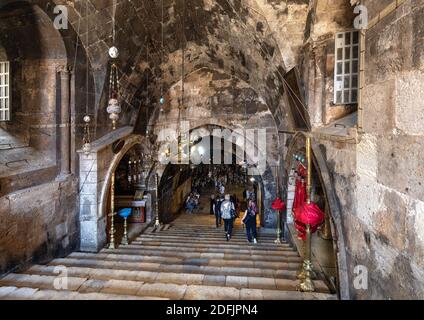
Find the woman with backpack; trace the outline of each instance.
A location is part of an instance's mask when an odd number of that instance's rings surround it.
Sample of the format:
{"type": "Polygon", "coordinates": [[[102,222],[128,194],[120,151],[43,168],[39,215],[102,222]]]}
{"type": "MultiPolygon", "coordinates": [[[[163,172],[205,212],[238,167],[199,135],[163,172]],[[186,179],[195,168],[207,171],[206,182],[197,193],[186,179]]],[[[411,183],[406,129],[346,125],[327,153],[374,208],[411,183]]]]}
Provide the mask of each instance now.
{"type": "Polygon", "coordinates": [[[255,202],[253,199],[249,199],[248,206],[242,221],[246,226],[247,238],[250,243],[254,242],[253,243],[257,244],[257,240],[256,217],[258,213],[257,207],[255,202]]]}

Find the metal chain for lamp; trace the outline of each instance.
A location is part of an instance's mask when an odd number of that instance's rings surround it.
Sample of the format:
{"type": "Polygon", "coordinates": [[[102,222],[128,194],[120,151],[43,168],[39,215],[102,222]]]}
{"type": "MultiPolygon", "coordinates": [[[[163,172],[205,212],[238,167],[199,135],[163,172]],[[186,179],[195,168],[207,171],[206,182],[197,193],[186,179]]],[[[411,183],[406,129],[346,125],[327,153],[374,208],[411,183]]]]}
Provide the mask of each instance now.
{"type": "MultiPolygon", "coordinates": [[[[112,121],[112,129],[116,131],[116,122],[119,118],[119,113],[121,112],[121,108],[118,101],[119,90],[118,69],[115,63],[112,63],[111,70],[109,88],[109,100],[107,110],[109,114],[112,121]]],[[[110,240],[109,244],[108,249],[116,249],[115,242],[115,223],[114,218],[116,214],[115,211],[115,172],[112,172],[111,177],[111,185],[110,189],[111,199],[111,211],[109,215],[111,217],[110,240]]],[[[119,55],[118,49],[113,45],[109,50],[109,56],[113,59],[117,59],[119,55]]],[[[116,0],[114,0],[113,7],[113,35],[113,42],[115,42],[115,26],[116,4],[116,0]]]]}

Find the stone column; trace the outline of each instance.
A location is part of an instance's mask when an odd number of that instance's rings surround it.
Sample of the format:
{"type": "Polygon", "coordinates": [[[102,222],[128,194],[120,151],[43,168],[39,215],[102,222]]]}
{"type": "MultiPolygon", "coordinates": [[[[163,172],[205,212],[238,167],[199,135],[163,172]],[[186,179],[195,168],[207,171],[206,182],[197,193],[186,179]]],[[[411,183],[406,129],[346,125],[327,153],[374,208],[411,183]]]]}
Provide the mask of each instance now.
{"type": "Polygon", "coordinates": [[[68,65],[61,65],[56,69],[60,76],[61,96],[61,111],[60,134],[61,171],[60,172],[61,176],[69,175],[71,173],[70,170],[70,71],[68,65]]]}
{"type": "Polygon", "coordinates": [[[80,167],[79,171],[80,183],[80,240],[80,251],[85,252],[99,252],[104,246],[107,240],[106,229],[106,216],[99,215],[100,190],[104,182],[102,179],[105,175],[104,169],[99,169],[99,159],[102,163],[102,158],[98,159],[98,153],[94,152],[87,155],[83,151],[79,151],[80,167]],[[97,170],[103,170],[100,172],[97,170]]]}

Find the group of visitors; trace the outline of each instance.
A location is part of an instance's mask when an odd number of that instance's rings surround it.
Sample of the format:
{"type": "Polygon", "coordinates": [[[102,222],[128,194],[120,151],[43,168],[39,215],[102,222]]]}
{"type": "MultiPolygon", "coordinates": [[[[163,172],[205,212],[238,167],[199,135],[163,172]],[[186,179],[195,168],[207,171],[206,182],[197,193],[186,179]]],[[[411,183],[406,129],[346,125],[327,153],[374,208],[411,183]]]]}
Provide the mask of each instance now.
{"type": "Polygon", "coordinates": [[[187,211],[189,214],[193,214],[195,209],[198,208],[199,205],[200,195],[197,191],[198,190],[193,190],[189,195],[186,200],[185,206],[186,206],[187,211]]]}
{"type": "Polygon", "coordinates": [[[247,238],[250,243],[257,243],[257,238],[256,219],[258,212],[255,201],[253,197],[248,198],[247,207],[245,201],[240,204],[235,194],[232,196],[228,194],[224,196],[220,195],[216,196],[212,194],[211,198],[211,215],[215,215],[216,219],[216,227],[219,228],[222,226],[222,219],[224,222],[224,228],[227,241],[230,241],[232,234],[234,221],[239,218],[239,212],[243,213],[242,221],[246,228],[247,238]]]}

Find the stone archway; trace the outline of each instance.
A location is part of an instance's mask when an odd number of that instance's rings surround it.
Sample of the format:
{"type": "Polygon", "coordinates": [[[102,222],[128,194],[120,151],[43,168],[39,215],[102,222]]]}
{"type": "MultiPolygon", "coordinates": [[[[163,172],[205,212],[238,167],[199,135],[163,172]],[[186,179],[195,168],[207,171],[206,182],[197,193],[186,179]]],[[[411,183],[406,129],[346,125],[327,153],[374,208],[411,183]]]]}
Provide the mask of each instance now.
{"type": "Polygon", "coordinates": [[[106,211],[107,205],[107,201],[111,183],[111,177],[122,159],[129,150],[136,145],[143,145],[145,141],[142,136],[131,134],[132,128],[125,127],[113,132],[92,144],[92,150],[90,154],[86,155],[80,150],[80,161],[81,165],[80,172],[80,234],[81,238],[80,251],[97,252],[103,248],[107,241],[106,229],[107,215],[106,211]],[[113,147],[116,142],[122,143],[118,151],[114,152],[113,147]]]}
{"type": "MultiPolygon", "coordinates": [[[[213,137],[222,138],[236,147],[237,149],[246,150],[246,159],[249,164],[253,164],[257,161],[262,162],[261,165],[255,168],[249,168],[249,175],[257,178],[258,187],[261,191],[262,207],[261,223],[264,228],[277,228],[277,219],[275,213],[271,208],[271,204],[275,200],[277,193],[277,189],[276,180],[272,166],[267,156],[267,151],[266,140],[264,145],[259,145],[254,136],[243,135],[243,131],[232,129],[228,125],[224,125],[220,122],[219,124],[215,123],[211,124],[207,118],[196,122],[198,126],[190,130],[190,134],[200,133],[200,137],[207,137],[213,139],[213,137]],[[227,130],[233,134],[228,137],[216,136],[217,132],[212,129],[227,130]],[[258,151],[258,155],[254,154],[258,151]]],[[[155,167],[153,171],[157,172],[159,176],[160,184],[162,183],[163,174],[168,166],[168,163],[163,164],[159,163],[155,167]]],[[[236,154],[236,162],[240,163],[245,160],[240,154],[236,154]]],[[[161,134],[157,132],[158,138],[161,134]]]]}

